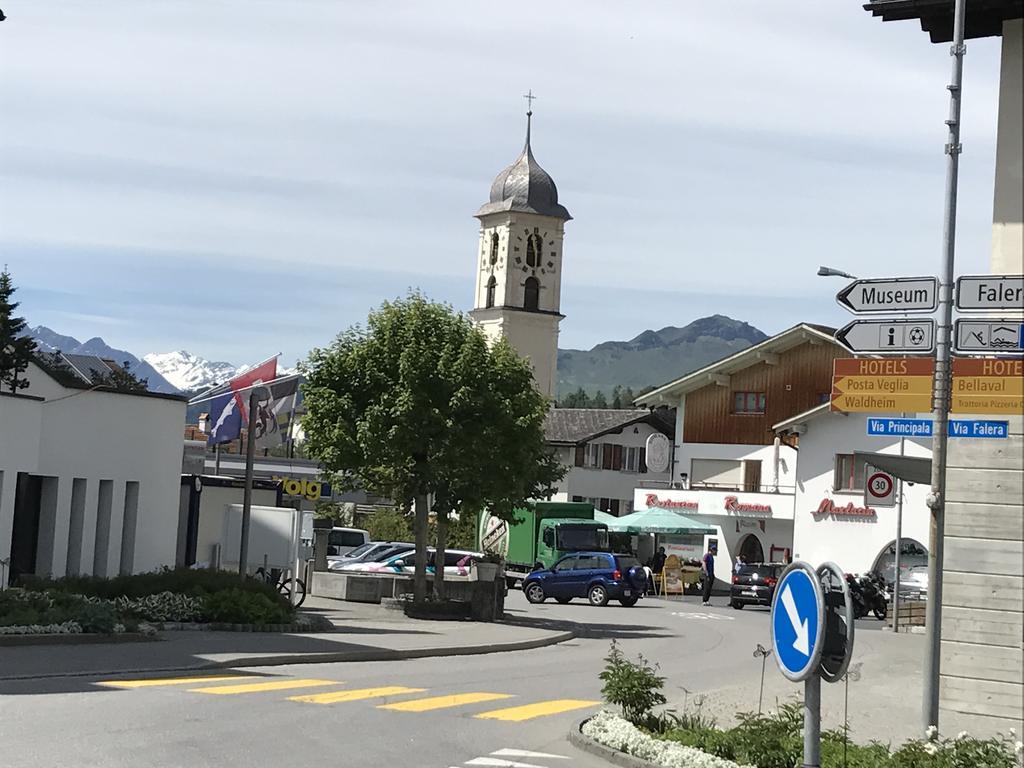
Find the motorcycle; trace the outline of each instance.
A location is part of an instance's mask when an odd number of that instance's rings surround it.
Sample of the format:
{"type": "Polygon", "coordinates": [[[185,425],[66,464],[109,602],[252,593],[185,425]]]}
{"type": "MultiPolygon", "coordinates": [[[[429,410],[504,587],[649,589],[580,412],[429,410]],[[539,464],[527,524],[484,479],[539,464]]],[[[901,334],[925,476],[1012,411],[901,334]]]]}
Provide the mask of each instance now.
{"type": "Polygon", "coordinates": [[[886,620],[888,607],[887,588],[885,580],[880,574],[872,573],[858,576],[851,574],[846,574],[846,579],[853,601],[855,618],[863,618],[872,612],[880,620],[886,620]]]}

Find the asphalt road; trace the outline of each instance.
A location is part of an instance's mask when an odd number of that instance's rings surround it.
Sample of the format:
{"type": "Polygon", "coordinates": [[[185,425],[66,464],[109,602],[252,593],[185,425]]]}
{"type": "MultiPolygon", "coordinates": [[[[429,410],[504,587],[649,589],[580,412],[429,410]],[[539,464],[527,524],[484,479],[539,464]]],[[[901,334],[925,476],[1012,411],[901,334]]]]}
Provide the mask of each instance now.
{"type": "Polygon", "coordinates": [[[239,679],[180,681],[173,675],[111,679],[63,678],[10,682],[0,687],[0,745],[13,764],[43,768],[73,766],[81,768],[169,768],[319,766],[415,766],[421,768],[528,765],[596,768],[607,764],[572,749],[565,737],[572,724],[599,707],[601,682],[597,677],[612,638],[630,655],[640,652],[660,666],[670,700],[678,701],[695,691],[750,682],[760,669],[751,654],[758,641],[767,645],[768,612],[721,607],[703,608],[693,602],[641,601],[637,606],[594,608],[584,604],[529,606],[517,590],[509,595],[509,612],[522,619],[556,625],[569,621],[585,623],[581,637],[556,646],[529,651],[396,662],[331,664],[245,669],[218,674],[239,679]]]}

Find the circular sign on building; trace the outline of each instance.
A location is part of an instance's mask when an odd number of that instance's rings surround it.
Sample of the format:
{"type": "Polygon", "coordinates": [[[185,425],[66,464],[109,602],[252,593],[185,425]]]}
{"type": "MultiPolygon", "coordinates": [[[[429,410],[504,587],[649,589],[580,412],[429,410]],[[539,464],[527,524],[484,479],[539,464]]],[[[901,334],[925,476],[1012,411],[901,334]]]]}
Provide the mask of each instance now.
{"type": "Polygon", "coordinates": [[[660,433],[655,433],[648,436],[645,446],[646,456],[646,464],[649,472],[654,473],[660,473],[668,470],[670,454],[670,443],[667,437],[660,433]]]}
{"type": "Polygon", "coordinates": [[[818,672],[823,647],[824,603],[819,575],[809,564],[796,560],[784,571],[776,587],[771,608],[771,632],[776,661],[783,675],[792,682],[800,682],[818,672]]]}
{"type": "Polygon", "coordinates": [[[486,552],[508,557],[509,531],[507,522],[493,515],[488,513],[483,522],[480,540],[482,549],[486,552]]]}
{"type": "Polygon", "coordinates": [[[820,665],[821,676],[828,683],[838,682],[846,672],[854,648],[855,618],[852,597],[843,571],[836,563],[826,562],[817,569],[824,601],[824,637],[820,665]]]}

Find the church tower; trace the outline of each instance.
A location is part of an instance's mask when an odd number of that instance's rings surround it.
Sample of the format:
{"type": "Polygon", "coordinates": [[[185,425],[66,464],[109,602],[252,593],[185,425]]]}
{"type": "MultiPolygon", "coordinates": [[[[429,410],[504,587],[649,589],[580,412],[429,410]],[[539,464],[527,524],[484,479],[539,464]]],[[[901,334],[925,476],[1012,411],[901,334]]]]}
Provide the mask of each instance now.
{"type": "Polygon", "coordinates": [[[474,307],[470,315],[492,341],[503,336],[532,366],[537,388],[544,395],[555,398],[559,324],[563,316],[560,312],[560,289],[562,272],[564,225],[572,216],[559,202],[555,182],[536,162],[531,149],[532,110],[527,112],[526,143],[519,157],[496,177],[491,186],[489,200],[475,214],[481,225],[474,307]]]}

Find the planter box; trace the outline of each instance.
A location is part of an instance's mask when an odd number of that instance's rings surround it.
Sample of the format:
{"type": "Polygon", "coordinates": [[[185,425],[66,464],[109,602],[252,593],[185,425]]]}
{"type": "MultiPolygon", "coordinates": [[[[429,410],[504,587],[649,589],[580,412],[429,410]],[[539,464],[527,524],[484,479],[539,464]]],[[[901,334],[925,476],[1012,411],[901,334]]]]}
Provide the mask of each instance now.
{"type": "Polygon", "coordinates": [[[383,586],[382,579],[375,576],[354,575],[328,572],[314,572],[312,594],[319,596],[348,601],[379,604],[383,593],[383,586]]]}
{"type": "Polygon", "coordinates": [[[477,581],[492,582],[504,577],[503,568],[499,563],[479,562],[473,564],[472,568],[477,581]]]}

